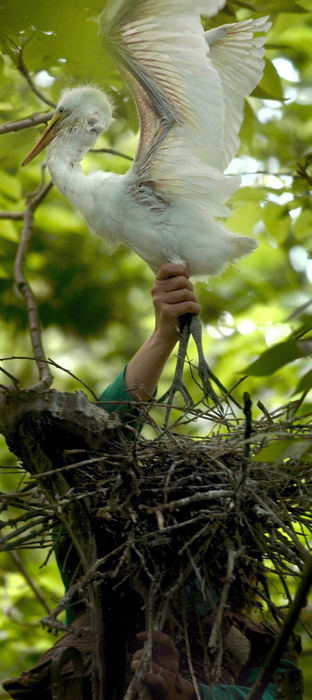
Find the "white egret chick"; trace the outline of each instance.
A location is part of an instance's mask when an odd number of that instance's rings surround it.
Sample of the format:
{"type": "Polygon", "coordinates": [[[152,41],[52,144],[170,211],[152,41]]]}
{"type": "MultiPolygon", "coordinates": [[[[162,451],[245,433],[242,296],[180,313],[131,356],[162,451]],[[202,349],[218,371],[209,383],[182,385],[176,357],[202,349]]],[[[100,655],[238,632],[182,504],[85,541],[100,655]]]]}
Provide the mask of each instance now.
{"type": "MultiPolygon", "coordinates": [[[[106,95],[95,87],[87,86],[64,90],[52,120],[23,164],[27,163],[48,145],[48,167],[54,184],[81,212],[92,231],[115,245],[124,243],[144,259],[155,273],[166,261],[184,264],[192,277],[218,274],[225,266],[255,249],[257,244],[253,239],[230,232],[219,220],[230,212],[225,203],[239,185],[239,177],[223,174],[239,147],[239,132],[243,117],[244,99],[255,87],[263,74],[264,34],[271,25],[266,17],[229,24],[204,32],[200,19],[200,13],[212,16],[225,4],[225,0],[121,0],[111,2],[100,17],[100,39],[110,51],[135,98],[140,124],[140,139],[133,165],[125,175],[101,172],[84,175],[79,164],[85,152],[92,148],[99,134],[108,129],[112,120],[112,107],[106,95]]],[[[195,337],[199,354],[199,373],[206,393],[216,399],[209,377],[223,389],[206,364],[201,345],[201,325],[194,315],[185,326],[179,353],[180,373],[183,366],[189,333],[195,337]]],[[[175,378],[170,400],[178,388],[186,396],[181,377],[175,378]]]]}

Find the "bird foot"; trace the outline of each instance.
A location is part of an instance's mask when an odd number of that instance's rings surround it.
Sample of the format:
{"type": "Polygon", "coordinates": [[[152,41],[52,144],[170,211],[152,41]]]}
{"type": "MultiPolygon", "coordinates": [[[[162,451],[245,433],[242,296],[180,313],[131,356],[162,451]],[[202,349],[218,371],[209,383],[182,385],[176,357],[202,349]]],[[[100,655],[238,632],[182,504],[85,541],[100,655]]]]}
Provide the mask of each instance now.
{"type": "Polygon", "coordinates": [[[174,398],[177,393],[181,394],[184,400],[186,409],[193,405],[193,401],[191,396],[188,390],[181,380],[180,379],[174,380],[171,386],[165,393],[159,401],[167,404],[165,419],[164,423],[164,427],[167,428],[169,420],[170,412],[172,410],[172,406],[174,398]]]}
{"type": "Polygon", "coordinates": [[[211,381],[213,381],[220,390],[224,396],[226,398],[230,399],[236,406],[240,408],[240,404],[234,399],[218,378],[211,370],[207,363],[204,359],[200,361],[198,367],[198,372],[202,385],[203,390],[206,396],[212,399],[222,412],[223,415],[223,411],[220,400],[214,390],[212,386],[211,381]]]}
{"type": "Polygon", "coordinates": [[[213,388],[211,383],[210,378],[215,382],[215,378],[209,367],[206,363],[201,362],[198,367],[198,374],[201,381],[203,391],[205,396],[213,400],[215,404],[221,407],[221,404],[219,399],[213,388]]]}

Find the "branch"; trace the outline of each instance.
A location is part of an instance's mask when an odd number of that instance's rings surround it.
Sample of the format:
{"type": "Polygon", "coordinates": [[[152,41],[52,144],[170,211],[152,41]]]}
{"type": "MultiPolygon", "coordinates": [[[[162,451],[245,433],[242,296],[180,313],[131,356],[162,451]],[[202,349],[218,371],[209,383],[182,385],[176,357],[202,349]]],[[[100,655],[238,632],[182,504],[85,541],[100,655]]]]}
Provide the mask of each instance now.
{"type": "MultiPolygon", "coordinates": [[[[42,359],[41,361],[58,369],[66,373],[73,378],[80,384],[88,390],[97,403],[98,401],[98,397],[96,393],[81,379],[68,369],[63,367],[50,358],[44,360],[42,359]]],[[[9,356],[0,358],[0,362],[8,361],[13,360],[26,360],[37,361],[37,357],[25,356],[9,356]]],[[[4,372],[13,381],[20,382],[4,369],[0,367],[0,371],[4,372]]],[[[107,402],[119,405],[129,404],[131,402],[119,401],[107,402]]],[[[144,401],[136,403],[142,403],[142,405],[146,405],[144,401]]]]}
{"type": "Polygon", "coordinates": [[[20,381],[5,369],[1,367],[0,366],[0,371],[4,373],[6,376],[10,378],[14,385],[17,390],[19,389],[18,383],[19,385],[20,381]]]}
{"type": "Polygon", "coordinates": [[[246,700],[262,700],[264,691],[270,681],[278,663],[296,624],[301,610],[306,604],[307,595],[312,584],[312,558],[310,558],[304,572],[291,607],[279,634],[267,658],[261,673],[249,692],[246,700]]]}
{"type": "Polygon", "coordinates": [[[14,267],[14,277],[16,286],[25,300],[26,304],[32,346],[39,373],[39,382],[30,389],[41,391],[50,387],[52,383],[52,376],[46,360],[41,337],[41,331],[37,306],[35,298],[30,286],[25,278],[23,269],[25,256],[30,243],[33,231],[33,217],[36,209],[52,187],[52,183],[50,182],[44,187],[40,186],[31,198],[29,198],[27,207],[23,213],[24,224],[16,256],[14,267]]]}
{"type": "Polygon", "coordinates": [[[50,614],[51,610],[45,599],[42,594],[35,582],[28,573],[25,567],[21,557],[13,549],[10,554],[16,566],[32,590],[34,592],[35,596],[41,604],[47,613],[50,614]]]}
{"type": "Polygon", "coordinates": [[[132,157],[125,154],[114,149],[106,148],[100,148],[98,149],[90,149],[90,152],[95,153],[105,153],[115,155],[126,159],[132,162],[133,158],[132,157]]]}
{"type": "Polygon", "coordinates": [[[312,178],[309,174],[307,170],[308,168],[311,164],[311,154],[309,154],[305,159],[304,163],[297,162],[297,172],[302,178],[306,180],[307,183],[311,186],[312,186],[312,178]]]}
{"type": "Polygon", "coordinates": [[[0,212],[0,219],[4,219],[21,220],[23,219],[23,212],[2,211],[1,211],[0,212]]]}
{"type": "Polygon", "coordinates": [[[42,114],[34,114],[29,117],[20,120],[8,122],[0,126],[0,135],[12,132],[17,132],[23,129],[33,127],[39,124],[48,122],[54,114],[54,112],[49,112],[42,114]]]}
{"type": "Polygon", "coordinates": [[[6,50],[10,56],[14,64],[20,73],[25,79],[29,86],[31,90],[36,96],[40,100],[46,104],[53,107],[57,105],[47,98],[38,90],[33,81],[30,75],[28,70],[25,65],[23,58],[23,46],[17,46],[12,39],[5,40],[5,46],[6,50]]]}

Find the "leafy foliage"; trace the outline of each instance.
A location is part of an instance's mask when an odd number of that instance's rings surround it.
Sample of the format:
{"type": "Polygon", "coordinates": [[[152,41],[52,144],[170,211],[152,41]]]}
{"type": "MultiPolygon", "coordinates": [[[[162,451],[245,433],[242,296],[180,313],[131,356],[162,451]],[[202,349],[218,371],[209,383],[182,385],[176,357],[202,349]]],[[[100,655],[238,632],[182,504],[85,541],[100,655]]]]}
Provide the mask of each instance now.
{"type": "MultiPolygon", "coordinates": [[[[258,237],[259,250],[208,284],[197,284],[206,331],[204,335],[205,349],[224,385],[231,386],[245,371],[248,375],[244,385],[256,402],[259,398],[269,410],[291,399],[294,391],[301,404],[298,410],[303,416],[311,410],[309,395],[312,379],[307,357],[311,352],[311,313],[309,285],[312,279],[312,264],[310,260],[312,212],[311,203],[312,157],[309,152],[312,133],[311,77],[312,71],[312,0],[262,0],[258,2],[232,1],[206,27],[269,13],[274,24],[267,39],[266,64],[263,80],[246,104],[240,153],[228,170],[242,173],[242,186],[232,199],[232,212],[227,224],[234,230],[258,237]]],[[[135,255],[121,248],[110,255],[100,240],[90,236],[80,216],[53,188],[36,212],[34,237],[26,261],[26,274],[36,294],[47,354],[83,379],[98,393],[116,374],[154,326],[149,293],[153,275],[135,255]]],[[[0,106],[2,123],[19,120],[39,112],[50,111],[64,85],[92,82],[107,90],[115,102],[115,120],[111,130],[97,142],[99,148],[116,150],[132,157],[135,152],[137,121],[134,105],[117,70],[98,45],[96,15],[103,9],[103,0],[39,3],[34,0],[3,0],[0,11],[0,106]]],[[[28,633],[14,621],[14,610],[28,624],[38,619],[38,606],[8,556],[4,555],[1,574],[7,590],[1,606],[3,616],[1,645],[5,647],[1,672],[4,676],[20,672],[25,665],[25,655],[34,658],[33,647],[39,652],[51,642],[42,631],[28,633]]],[[[22,223],[14,217],[0,220],[0,299],[1,356],[31,356],[24,304],[14,288],[13,266],[22,223]]],[[[0,134],[0,209],[15,213],[24,210],[26,198],[38,185],[41,175],[39,160],[22,171],[20,164],[40,131],[40,126],[0,134]]],[[[87,154],[84,169],[103,169],[121,173],[130,165],[124,158],[107,153],[87,154]]],[[[1,364],[27,387],[34,380],[34,364],[24,359],[1,364]]],[[[41,585],[50,598],[58,586],[56,572],[51,563],[40,575],[41,585]]],[[[55,371],[55,387],[75,391],[77,384],[67,373],[55,371]]],[[[38,555],[30,551],[25,558],[33,576],[37,578],[38,555]]],[[[169,362],[159,392],[166,388],[174,367],[169,362]]],[[[3,471],[0,488],[8,491],[13,485],[3,471]]],[[[0,459],[6,464],[13,462],[3,446],[0,459]]],[[[293,447],[283,444],[277,458],[293,447]]]]}

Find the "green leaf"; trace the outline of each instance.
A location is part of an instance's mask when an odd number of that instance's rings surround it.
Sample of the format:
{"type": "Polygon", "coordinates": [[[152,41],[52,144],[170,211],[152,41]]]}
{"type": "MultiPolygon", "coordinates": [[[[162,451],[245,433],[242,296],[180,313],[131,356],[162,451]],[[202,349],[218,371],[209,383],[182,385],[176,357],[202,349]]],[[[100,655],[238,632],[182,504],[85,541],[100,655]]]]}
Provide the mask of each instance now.
{"type": "Polygon", "coordinates": [[[269,202],[264,206],[263,216],[263,220],[267,229],[277,242],[281,243],[286,239],[290,230],[291,221],[289,216],[287,207],[278,204],[273,202],[269,202]]]}
{"type": "Polygon", "coordinates": [[[242,125],[240,133],[240,137],[242,144],[246,142],[250,148],[253,140],[254,132],[254,125],[256,120],[256,116],[247,99],[245,103],[243,124],[242,125]]]}
{"type": "Polygon", "coordinates": [[[246,202],[236,208],[226,222],[226,225],[232,230],[240,233],[251,234],[253,233],[254,226],[262,219],[262,210],[259,203],[255,202],[246,202]]]}
{"type": "Polygon", "coordinates": [[[265,67],[263,77],[259,85],[259,88],[254,91],[253,95],[257,96],[261,90],[268,96],[270,96],[270,99],[281,100],[283,99],[283,90],[281,80],[277,71],[275,67],[272,62],[267,59],[265,61],[265,67]]]}
{"type": "Polygon", "coordinates": [[[256,360],[244,369],[241,373],[253,376],[267,376],[273,374],[276,370],[298,358],[303,357],[307,354],[302,347],[302,343],[298,342],[291,337],[289,339],[273,346],[268,349],[256,360]]]}
{"type": "Polygon", "coordinates": [[[312,370],[311,370],[306,373],[306,374],[302,376],[294,392],[293,393],[295,394],[304,392],[309,390],[312,386],[312,370]]]}
{"type": "Polygon", "coordinates": [[[310,12],[312,12],[312,0],[296,0],[296,5],[297,5],[301,8],[310,12]]]}
{"type": "Polygon", "coordinates": [[[308,237],[310,235],[312,228],[312,211],[309,209],[304,209],[295,221],[292,226],[293,233],[297,240],[301,240],[308,237]]]}
{"type": "Polygon", "coordinates": [[[312,440],[302,440],[291,438],[288,439],[280,440],[272,443],[262,449],[253,457],[254,461],[259,462],[279,463],[287,459],[299,459],[303,456],[312,448],[312,440]]]}

